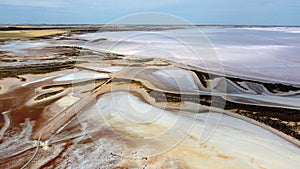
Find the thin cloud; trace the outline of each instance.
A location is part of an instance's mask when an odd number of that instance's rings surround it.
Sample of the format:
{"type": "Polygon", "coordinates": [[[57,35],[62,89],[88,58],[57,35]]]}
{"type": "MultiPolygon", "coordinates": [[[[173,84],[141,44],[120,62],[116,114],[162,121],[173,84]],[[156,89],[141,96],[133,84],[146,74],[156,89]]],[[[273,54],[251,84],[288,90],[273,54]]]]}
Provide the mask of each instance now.
{"type": "Polygon", "coordinates": [[[145,0],[133,0],[129,1],[125,0],[117,0],[113,1],[101,0],[85,0],[87,1],[76,0],[70,1],[72,0],[53,0],[49,1],[35,0],[0,0],[0,4],[5,5],[19,6],[32,7],[39,7],[58,8],[62,7],[79,8],[83,8],[81,7],[88,8],[101,8],[99,9],[104,10],[129,9],[153,9],[171,5],[176,5],[176,4],[184,2],[183,0],[161,0],[156,2],[145,0]]]}
{"type": "Polygon", "coordinates": [[[4,5],[19,6],[36,7],[41,7],[54,8],[58,8],[68,6],[68,5],[69,4],[62,0],[40,1],[42,0],[0,0],[0,4],[4,5]]]}

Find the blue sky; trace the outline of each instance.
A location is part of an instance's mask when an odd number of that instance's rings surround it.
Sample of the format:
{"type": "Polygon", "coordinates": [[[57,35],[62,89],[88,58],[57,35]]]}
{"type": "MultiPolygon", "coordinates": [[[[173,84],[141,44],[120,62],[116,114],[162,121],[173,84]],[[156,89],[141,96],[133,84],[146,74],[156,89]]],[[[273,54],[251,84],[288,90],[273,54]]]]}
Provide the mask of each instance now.
{"type": "Polygon", "coordinates": [[[158,12],[171,14],[185,19],[193,24],[209,24],[232,25],[296,25],[300,26],[300,0],[212,0],[161,0],[157,1],[151,0],[79,0],[49,0],[45,1],[41,0],[0,0],[0,23],[3,24],[87,24],[105,24],[121,17],[136,13],[147,12],[158,12]]]}

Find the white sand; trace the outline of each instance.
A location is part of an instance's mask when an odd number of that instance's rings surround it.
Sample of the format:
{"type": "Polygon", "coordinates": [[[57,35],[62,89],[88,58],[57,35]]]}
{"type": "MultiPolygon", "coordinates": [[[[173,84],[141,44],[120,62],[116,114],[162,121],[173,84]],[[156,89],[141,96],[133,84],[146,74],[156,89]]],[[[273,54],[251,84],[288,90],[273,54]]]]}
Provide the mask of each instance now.
{"type": "Polygon", "coordinates": [[[65,81],[70,81],[85,80],[100,79],[105,78],[109,78],[109,75],[104,73],[100,73],[85,71],[79,71],[81,72],[76,72],[68,74],[64,76],[54,79],[54,81],[58,82],[65,81]]]}
{"type": "Polygon", "coordinates": [[[217,114],[201,114],[194,118],[157,108],[143,102],[135,96],[125,92],[115,92],[102,95],[95,105],[78,116],[81,122],[85,124],[87,128],[100,130],[109,127],[116,136],[110,137],[110,143],[105,142],[103,136],[94,140],[96,143],[117,153],[121,152],[125,155],[129,155],[134,152],[140,156],[160,155],[159,157],[167,157],[171,159],[176,159],[176,166],[195,168],[214,168],[262,168],[279,169],[288,168],[295,169],[300,167],[300,149],[294,145],[267,130],[242,120],[237,119],[225,115],[221,116],[217,114]],[[134,148],[129,146],[134,144],[134,148]],[[207,119],[207,115],[209,115],[209,120],[207,119]]]}

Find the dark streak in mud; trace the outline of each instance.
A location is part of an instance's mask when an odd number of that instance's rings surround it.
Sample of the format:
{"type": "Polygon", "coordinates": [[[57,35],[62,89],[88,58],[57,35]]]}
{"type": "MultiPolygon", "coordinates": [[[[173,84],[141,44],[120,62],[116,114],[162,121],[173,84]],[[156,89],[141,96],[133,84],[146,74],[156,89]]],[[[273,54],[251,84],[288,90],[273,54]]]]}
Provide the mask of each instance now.
{"type": "Polygon", "coordinates": [[[96,84],[102,82],[104,82],[109,79],[96,79],[94,80],[89,80],[81,82],[76,82],[61,84],[56,84],[43,86],[42,89],[49,89],[56,88],[60,87],[65,88],[75,87],[82,86],[89,84],[93,84],[94,83],[96,84]]]}
{"type": "Polygon", "coordinates": [[[240,87],[246,90],[248,90],[239,84],[241,82],[242,82],[258,84],[263,86],[269,91],[272,93],[276,94],[277,93],[283,93],[291,91],[299,91],[300,89],[300,83],[297,87],[292,85],[286,84],[282,84],[274,82],[275,83],[269,83],[251,80],[247,79],[233,77],[227,76],[229,77],[224,76],[216,75],[218,74],[209,73],[198,70],[191,70],[196,74],[198,78],[201,82],[204,87],[207,88],[208,86],[208,82],[216,78],[222,78],[227,79],[238,85],[240,87]]]}
{"type": "Polygon", "coordinates": [[[46,98],[60,93],[64,91],[65,90],[60,90],[58,91],[50,92],[37,96],[34,100],[36,101],[41,100],[46,98]]]}
{"type": "Polygon", "coordinates": [[[69,69],[74,68],[76,61],[67,61],[63,62],[59,62],[47,63],[35,64],[19,66],[4,66],[0,68],[0,79],[10,77],[15,77],[19,75],[30,74],[41,74],[48,73],[65,69],[69,69]]]}

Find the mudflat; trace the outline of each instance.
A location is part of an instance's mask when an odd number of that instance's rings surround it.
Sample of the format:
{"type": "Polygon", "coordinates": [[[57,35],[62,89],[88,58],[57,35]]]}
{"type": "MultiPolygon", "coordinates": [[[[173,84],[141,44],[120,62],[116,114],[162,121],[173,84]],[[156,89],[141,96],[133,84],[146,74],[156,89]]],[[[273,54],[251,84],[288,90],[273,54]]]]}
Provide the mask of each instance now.
{"type": "MultiPolygon", "coordinates": [[[[277,78],[272,75],[264,78],[267,74],[261,74],[245,69],[240,72],[230,72],[231,68],[224,67],[225,73],[214,67],[202,67],[179,55],[179,59],[167,57],[158,52],[136,52],[137,50],[148,51],[154,47],[182,54],[176,49],[182,49],[173,41],[165,41],[167,36],[147,36],[167,32],[168,36],[176,34],[190,40],[188,31],[191,27],[181,26],[109,25],[71,25],[67,26],[43,25],[39,26],[25,25],[5,25],[0,28],[0,99],[0,141],[0,164],[1,168],[17,168],[24,167],[31,168],[74,167],[87,166],[93,168],[131,168],[145,166],[152,168],[198,168],[199,162],[208,168],[280,168],[288,166],[294,167],[300,164],[300,117],[299,98],[300,84],[294,79],[277,78]],[[117,40],[122,36],[133,32],[147,35],[135,39],[117,40]],[[149,48],[144,47],[150,44],[149,48]]],[[[234,31],[233,27],[204,26],[195,28],[219,30],[234,31]]],[[[242,27],[237,29],[247,29],[242,27]]]]}

